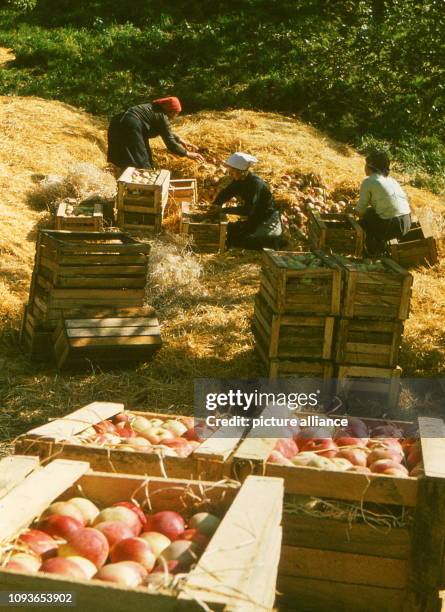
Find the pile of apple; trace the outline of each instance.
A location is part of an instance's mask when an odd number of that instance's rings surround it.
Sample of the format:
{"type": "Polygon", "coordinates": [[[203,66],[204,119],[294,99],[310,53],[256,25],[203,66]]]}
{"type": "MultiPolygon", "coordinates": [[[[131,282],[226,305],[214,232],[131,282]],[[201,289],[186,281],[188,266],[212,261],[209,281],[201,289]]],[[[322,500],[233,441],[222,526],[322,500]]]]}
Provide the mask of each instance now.
{"type": "Polygon", "coordinates": [[[100,446],[110,449],[145,452],[151,453],[156,452],[160,453],[164,456],[187,457],[198,447],[203,440],[203,431],[196,427],[192,417],[169,418],[165,419],[155,418],[148,418],[125,411],[116,415],[111,419],[104,420],[90,427],[68,440],[71,444],[76,444],[100,446]]]}
{"type": "Polygon", "coordinates": [[[138,184],[154,184],[158,176],[158,172],[154,171],[139,169],[135,169],[131,176],[131,182],[138,184]]]}
{"type": "Polygon", "coordinates": [[[402,431],[393,424],[378,425],[370,430],[363,420],[350,417],[348,427],[337,431],[320,427],[309,427],[293,430],[291,437],[278,440],[273,451],[268,458],[269,463],[288,466],[313,467],[327,470],[356,472],[366,474],[374,473],[400,477],[417,477],[423,474],[423,466],[420,440],[413,438],[405,438],[402,431]]]}
{"type": "Polygon", "coordinates": [[[192,515],[187,522],[181,514],[167,510],[146,515],[138,504],[126,501],[116,503],[102,510],[86,498],[75,497],[67,501],[58,501],[49,506],[36,523],[17,538],[12,553],[7,554],[3,560],[3,567],[20,572],[41,572],[76,579],[97,579],[131,587],[147,585],[159,586],[168,584],[176,573],[187,573],[197,561],[220,523],[220,519],[213,514],[202,512],[192,515]]]}

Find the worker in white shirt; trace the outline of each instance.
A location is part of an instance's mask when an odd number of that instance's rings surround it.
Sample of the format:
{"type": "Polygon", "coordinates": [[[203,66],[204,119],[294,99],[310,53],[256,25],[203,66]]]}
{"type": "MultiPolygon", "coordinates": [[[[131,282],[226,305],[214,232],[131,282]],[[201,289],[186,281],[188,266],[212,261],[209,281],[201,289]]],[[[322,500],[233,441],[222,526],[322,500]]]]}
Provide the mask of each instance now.
{"type": "Polygon", "coordinates": [[[359,217],[360,223],[366,234],[366,246],[369,256],[378,255],[384,252],[387,241],[394,238],[400,238],[408,232],[411,226],[410,208],[407,196],[397,181],[389,176],[390,165],[389,156],[385,152],[377,151],[366,156],[365,172],[367,176],[361,184],[359,201],[355,209],[359,217]]]}

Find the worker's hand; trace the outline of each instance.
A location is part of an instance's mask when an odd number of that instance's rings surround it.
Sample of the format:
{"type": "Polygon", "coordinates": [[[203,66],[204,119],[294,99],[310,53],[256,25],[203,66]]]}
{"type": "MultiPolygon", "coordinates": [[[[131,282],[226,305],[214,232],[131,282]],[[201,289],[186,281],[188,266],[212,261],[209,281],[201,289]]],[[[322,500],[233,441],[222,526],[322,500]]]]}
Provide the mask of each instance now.
{"type": "Polygon", "coordinates": [[[178,139],[180,144],[189,151],[197,152],[199,149],[197,146],[189,142],[184,140],[181,138],[178,139]]]}
{"type": "Polygon", "coordinates": [[[194,152],[188,151],[187,153],[187,157],[190,159],[201,162],[204,162],[205,160],[203,156],[199,153],[198,152],[194,152]]]}

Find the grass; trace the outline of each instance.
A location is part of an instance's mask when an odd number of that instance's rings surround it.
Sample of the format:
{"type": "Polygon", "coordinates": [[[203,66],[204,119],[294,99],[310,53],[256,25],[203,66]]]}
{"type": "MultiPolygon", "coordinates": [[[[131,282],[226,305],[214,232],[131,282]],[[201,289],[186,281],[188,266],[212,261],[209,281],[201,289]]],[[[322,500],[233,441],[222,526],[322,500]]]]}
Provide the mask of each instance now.
{"type": "MultiPolygon", "coordinates": [[[[30,98],[0,97],[0,120],[5,129],[0,145],[0,247],[1,251],[0,320],[0,401],[3,409],[0,436],[3,452],[7,452],[9,442],[20,433],[53,417],[65,414],[93,400],[122,401],[129,407],[164,411],[173,406],[177,412],[190,412],[193,399],[193,379],[198,377],[213,378],[238,378],[259,376],[262,370],[254,351],[250,325],[254,296],[258,288],[260,257],[257,253],[232,250],[222,255],[184,256],[170,239],[152,244],[159,257],[153,257],[152,266],[159,265],[166,253],[173,258],[171,265],[193,271],[191,283],[178,282],[173,295],[171,282],[160,285],[160,276],[151,278],[158,314],[162,327],[164,347],[153,362],[136,368],[111,372],[92,371],[73,375],[57,374],[53,368],[30,363],[22,354],[17,343],[22,307],[27,298],[35,248],[36,228],[49,221],[47,208],[38,210],[32,203],[36,188],[35,176],[49,173],[66,176],[76,164],[93,164],[102,168],[105,163],[105,124],[92,116],[60,102],[30,98]]],[[[277,114],[238,110],[215,113],[201,113],[181,119],[177,127],[178,134],[208,149],[208,156],[220,161],[236,148],[247,148],[259,157],[258,171],[279,190],[280,176],[285,173],[305,175],[315,171],[330,189],[356,192],[363,175],[363,159],[357,152],[336,142],[314,128],[277,114]]],[[[407,376],[437,376],[445,372],[445,346],[443,334],[443,308],[445,301],[444,260],[434,268],[415,271],[412,314],[407,323],[401,362],[407,376]]],[[[205,195],[204,182],[218,167],[209,163],[201,164],[170,156],[158,142],[155,151],[159,167],[170,167],[176,176],[197,176],[201,194],[205,195]]],[[[410,197],[420,211],[430,209],[437,220],[442,209],[441,199],[426,191],[408,187],[410,197]]],[[[280,198],[284,203],[292,196],[280,191],[280,198]]]]}

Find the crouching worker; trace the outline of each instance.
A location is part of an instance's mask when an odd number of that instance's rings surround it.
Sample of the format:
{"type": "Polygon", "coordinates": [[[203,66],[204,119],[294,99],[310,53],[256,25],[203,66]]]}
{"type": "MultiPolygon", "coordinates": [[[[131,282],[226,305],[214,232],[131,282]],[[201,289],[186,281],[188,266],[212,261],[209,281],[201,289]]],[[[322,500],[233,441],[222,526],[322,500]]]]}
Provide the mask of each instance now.
{"type": "Polygon", "coordinates": [[[388,156],[385,152],[374,152],[366,157],[365,172],[367,176],[361,184],[359,201],[355,209],[358,214],[360,223],[366,234],[366,246],[369,256],[378,255],[384,252],[388,240],[395,238],[400,238],[408,232],[411,226],[410,208],[407,196],[397,181],[389,176],[390,164],[388,156]]]}
{"type": "Polygon", "coordinates": [[[152,153],[149,142],[150,139],[160,136],[169,151],[176,156],[185,157],[198,161],[204,161],[203,157],[197,152],[197,147],[187,142],[172,132],[170,124],[171,120],[175,119],[182,109],[179,99],[175,97],[168,97],[155,100],[151,103],[134,106],[119,114],[112,117],[108,130],[108,162],[113,163],[116,179],[129,166],[146,169],[153,169],[154,165],[152,153]]]}
{"type": "Polygon", "coordinates": [[[247,220],[227,224],[227,246],[259,250],[266,247],[277,249],[282,246],[282,228],[280,215],[268,186],[264,180],[249,171],[250,167],[257,162],[257,158],[245,153],[240,152],[232,154],[225,163],[232,182],[219,193],[213,203],[213,207],[220,207],[234,196],[241,201],[241,206],[222,208],[222,212],[246,216],[247,220]]]}

